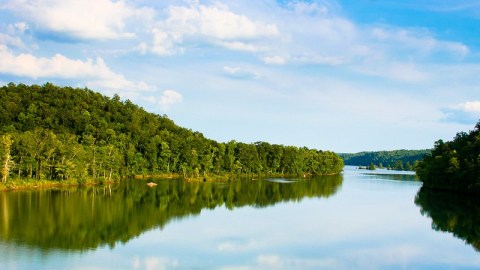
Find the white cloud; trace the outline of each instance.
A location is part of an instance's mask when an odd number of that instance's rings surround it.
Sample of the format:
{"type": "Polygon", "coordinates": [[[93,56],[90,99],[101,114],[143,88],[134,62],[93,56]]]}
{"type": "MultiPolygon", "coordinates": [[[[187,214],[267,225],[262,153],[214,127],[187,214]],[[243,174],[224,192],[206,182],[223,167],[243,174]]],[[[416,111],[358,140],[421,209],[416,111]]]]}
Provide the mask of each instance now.
{"type": "Polygon", "coordinates": [[[171,55],[183,52],[182,44],[187,40],[193,39],[197,39],[197,42],[211,44],[224,47],[228,49],[252,52],[263,50],[262,46],[258,45],[258,40],[266,39],[276,37],[280,34],[275,24],[270,24],[251,20],[247,16],[236,14],[230,11],[227,6],[218,4],[210,6],[201,5],[196,2],[190,6],[171,6],[168,8],[165,20],[159,22],[156,27],[152,30],[153,42],[151,52],[161,55],[171,55]]]}
{"type": "Polygon", "coordinates": [[[371,76],[376,76],[386,78],[392,80],[403,82],[412,83],[416,83],[423,82],[429,79],[429,73],[425,71],[422,71],[420,67],[416,64],[412,62],[397,62],[393,61],[388,63],[372,63],[368,61],[361,64],[356,67],[356,71],[363,74],[371,76]]]}
{"type": "Polygon", "coordinates": [[[266,56],[261,59],[265,64],[274,65],[284,65],[288,63],[303,64],[325,65],[332,66],[336,66],[344,64],[346,62],[343,58],[335,56],[322,55],[321,53],[315,53],[311,54],[298,54],[294,56],[282,56],[278,55],[272,56],[266,56]]]}
{"type": "Polygon", "coordinates": [[[228,49],[232,50],[250,52],[255,52],[264,51],[268,50],[267,46],[238,41],[222,41],[215,44],[217,44],[228,49]]]}
{"type": "Polygon", "coordinates": [[[141,43],[137,45],[137,47],[133,50],[135,50],[141,54],[146,54],[148,51],[148,46],[145,42],[141,42],[141,43]]]}
{"type": "Polygon", "coordinates": [[[183,97],[182,97],[181,93],[178,92],[174,90],[165,90],[160,98],[158,102],[159,105],[161,110],[165,111],[167,110],[173,105],[182,101],[183,97]]]}
{"type": "Polygon", "coordinates": [[[5,45],[12,46],[24,49],[24,48],[28,48],[27,47],[24,43],[19,37],[7,34],[1,33],[0,34],[0,45],[5,45]]]}
{"type": "Polygon", "coordinates": [[[285,263],[280,257],[281,256],[273,255],[261,255],[257,257],[258,264],[261,266],[263,266],[269,269],[278,269],[283,267],[285,263]]]}
{"type": "Polygon", "coordinates": [[[434,38],[432,34],[426,30],[422,29],[409,29],[397,28],[389,26],[383,26],[381,27],[375,27],[369,30],[372,38],[372,44],[377,41],[380,42],[380,46],[385,50],[390,49],[401,52],[406,50],[415,53],[412,55],[428,55],[437,52],[446,52],[461,57],[465,57],[469,52],[469,48],[465,45],[458,42],[444,41],[434,38]]]}
{"type": "Polygon", "coordinates": [[[480,101],[469,101],[453,105],[447,107],[442,110],[444,114],[444,121],[470,125],[475,123],[480,120],[480,101]]]}
{"type": "Polygon", "coordinates": [[[336,66],[345,63],[345,60],[340,57],[334,56],[311,55],[305,55],[307,56],[297,56],[292,58],[290,62],[305,64],[316,64],[321,65],[336,66]]]}
{"type": "Polygon", "coordinates": [[[327,14],[329,10],[327,6],[323,5],[319,5],[318,3],[311,3],[300,1],[296,1],[292,2],[289,2],[288,5],[291,8],[297,13],[302,14],[314,14],[316,13],[327,14]]]}
{"type": "Polygon", "coordinates": [[[228,252],[235,253],[251,251],[253,249],[254,249],[258,248],[258,244],[254,241],[250,241],[245,243],[240,243],[229,241],[224,241],[226,242],[222,242],[217,246],[217,250],[220,252],[228,252]]]}
{"type": "Polygon", "coordinates": [[[99,57],[95,60],[89,59],[85,61],[70,59],[61,54],[55,54],[52,58],[40,57],[36,57],[35,55],[22,53],[18,55],[13,54],[5,45],[0,45],[0,73],[9,74],[17,76],[35,78],[56,78],[79,79],[84,79],[88,81],[87,85],[101,88],[127,90],[139,90],[144,91],[152,88],[143,82],[134,82],[126,79],[123,75],[113,72],[105,63],[103,59],[99,57]]]}
{"type": "MultiPolygon", "coordinates": [[[[22,34],[30,28],[30,26],[25,22],[15,22],[17,23],[8,24],[6,28],[6,32],[9,34],[13,35],[22,34]]],[[[1,10],[1,5],[0,8],[1,10]]]]}
{"type": "Polygon", "coordinates": [[[429,255],[425,251],[425,247],[422,247],[408,243],[403,244],[378,247],[359,248],[348,250],[345,254],[345,261],[356,261],[359,268],[369,268],[378,269],[387,268],[390,266],[407,265],[411,262],[414,262],[429,255]]]}
{"type": "Polygon", "coordinates": [[[276,36],[280,33],[274,24],[267,24],[260,22],[256,22],[243,15],[239,15],[229,11],[228,7],[221,5],[208,6],[200,5],[188,7],[171,7],[169,10],[169,18],[165,21],[168,28],[182,31],[187,34],[196,34],[221,40],[250,39],[272,36],[276,36]]]}
{"type": "Polygon", "coordinates": [[[249,265],[226,266],[219,269],[226,270],[245,270],[268,269],[335,269],[344,268],[341,262],[335,259],[327,258],[310,259],[306,259],[294,258],[286,256],[282,256],[275,254],[261,254],[256,257],[256,259],[249,265]]]}
{"type": "Polygon", "coordinates": [[[277,56],[267,56],[262,58],[263,62],[267,64],[278,65],[282,65],[286,63],[287,62],[285,58],[281,56],[275,55],[277,56]]]}
{"type": "Polygon", "coordinates": [[[28,31],[29,27],[27,23],[25,22],[18,22],[14,24],[15,28],[22,33],[24,33],[27,29],[28,31]]]}
{"type": "Polygon", "coordinates": [[[135,257],[132,262],[132,268],[136,270],[138,269],[155,270],[160,270],[177,268],[179,265],[179,263],[177,259],[173,259],[165,257],[147,257],[143,259],[143,260],[137,257],[135,257]]]}
{"type": "Polygon", "coordinates": [[[261,77],[262,76],[258,73],[253,71],[246,70],[242,68],[238,67],[224,66],[223,68],[224,74],[228,77],[234,78],[237,79],[257,79],[261,77]]]}
{"type": "MultiPolygon", "coordinates": [[[[9,24],[4,27],[0,24],[0,45],[12,46],[17,48],[24,49],[29,49],[27,45],[25,44],[21,38],[25,31],[29,29],[29,25],[24,22],[16,22],[18,23],[9,24]]],[[[33,48],[34,46],[31,45],[33,48]]]]}
{"type": "Polygon", "coordinates": [[[271,41],[254,45],[265,45],[256,50],[251,50],[263,63],[273,65],[297,64],[338,66],[348,63],[358,56],[359,52],[365,55],[364,50],[365,45],[362,40],[362,34],[361,29],[345,17],[335,15],[330,10],[323,2],[309,3],[302,1],[292,1],[284,6],[280,6],[275,9],[268,10],[273,14],[268,14],[267,18],[271,19],[279,30],[279,34],[275,38],[274,42],[271,41]]]}
{"type": "Polygon", "coordinates": [[[145,265],[147,270],[158,270],[169,269],[178,267],[178,262],[177,260],[173,260],[166,258],[156,257],[152,257],[154,258],[147,258],[145,261],[145,265]]]}
{"type": "Polygon", "coordinates": [[[124,29],[128,20],[134,18],[145,19],[154,17],[152,9],[142,8],[138,9],[129,5],[124,1],[96,0],[74,0],[70,1],[58,0],[12,0],[4,4],[3,8],[13,11],[43,30],[64,34],[70,37],[81,39],[101,39],[99,40],[133,38],[135,34],[124,29]]]}
{"type": "Polygon", "coordinates": [[[404,70],[409,77],[403,76],[398,72],[394,77],[398,80],[406,80],[419,81],[428,78],[426,74],[409,64],[391,65],[392,61],[396,63],[414,61],[426,62],[433,61],[437,58],[460,60],[469,55],[470,49],[466,45],[459,42],[441,40],[436,38],[434,34],[423,28],[404,28],[385,25],[363,25],[355,23],[340,13],[326,6],[322,6],[323,2],[306,3],[301,1],[294,1],[287,5],[287,9],[275,13],[283,19],[274,21],[283,34],[274,44],[270,44],[268,51],[261,51],[260,58],[264,63],[281,65],[289,63],[296,64],[309,64],[333,66],[350,66],[359,67],[369,73],[372,68],[381,70],[386,66],[398,71],[404,70]]]}
{"type": "Polygon", "coordinates": [[[453,109],[456,109],[461,110],[465,112],[472,113],[480,113],[480,101],[467,101],[467,102],[459,104],[452,106],[453,109]]]}

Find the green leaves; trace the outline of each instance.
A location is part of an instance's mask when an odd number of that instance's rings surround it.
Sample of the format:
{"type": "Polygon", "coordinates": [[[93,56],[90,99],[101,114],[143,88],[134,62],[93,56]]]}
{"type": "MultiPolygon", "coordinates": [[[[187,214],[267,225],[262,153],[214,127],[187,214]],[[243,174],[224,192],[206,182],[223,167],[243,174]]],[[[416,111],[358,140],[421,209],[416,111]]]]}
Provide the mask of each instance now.
{"type": "Polygon", "coordinates": [[[475,130],[468,132],[470,133],[461,132],[457,134],[454,140],[447,142],[439,141],[435,142],[434,148],[431,155],[424,157],[417,167],[417,173],[424,185],[428,187],[480,194],[480,121],[476,126],[475,130]]]}
{"type": "Polygon", "coordinates": [[[250,144],[232,141],[228,143],[221,143],[205,138],[201,133],[180,127],[167,117],[149,113],[128,100],[123,102],[116,95],[111,99],[87,89],[75,89],[67,87],[58,87],[48,83],[42,86],[34,85],[30,86],[10,84],[0,88],[1,99],[0,106],[0,123],[0,133],[7,133],[19,138],[12,146],[12,159],[17,165],[10,171],[19,177],[60,180],[75,178],[110,178],[116,176],[171,173],[182,174],[187,177],[215,174],[287,174],[291,175],[312,174],[338,174],[343,168],[343,160],[334,153],[290,146],[274,145],[264,142],[250,144]]]}

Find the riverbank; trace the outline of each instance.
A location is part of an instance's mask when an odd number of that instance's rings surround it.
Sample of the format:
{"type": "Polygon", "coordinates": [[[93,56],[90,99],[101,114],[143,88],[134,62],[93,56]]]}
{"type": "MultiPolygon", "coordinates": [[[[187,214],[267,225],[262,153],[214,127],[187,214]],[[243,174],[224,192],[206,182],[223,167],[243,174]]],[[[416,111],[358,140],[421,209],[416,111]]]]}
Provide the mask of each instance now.
{"type": "MultiPolygon", "coordinates": [[[[130,179],[140,180],[155,179],[180,179],[189,182],[228,182],[242,180],[254,180],[262,178],[276,178],[291,177],[308,178],[316,175],[307,174],[297,175],[275,174],[231,174],[209,175],[184,177],[184,176],[180,174],[169,173],[167,174],[137,175],[125,177],[122,177],[121,180],[130,179]]],[[[33,189],[70,187],[79,186],[90,186],[99,185],[118,182],[118,180],[109,181],[105,178],[91,179],[93,178],[79,180],[73,179],[59,181],[57,180],[19,179],[9,179],[6,183],[0,183],[0,192],[5,191],[24,190],[33,189]]],[[[335,174],[327,174],[331,176],[335,174]]]]}
{"type": "Polygon", "coordinates": [[[0,183],[0,192],[4,191],[27,190],[31,189],[31,190],[35,189],[52,188],[63,187],[86,186],[90,186],[104,184],[109,183],[113,183],[116,181],[107,181],[104,179],[94,179],[80,180],[82,181],[72,179],[60,181],[52,180],[25,179],[15,179],[7,181],[6,183],[0,183]]]}

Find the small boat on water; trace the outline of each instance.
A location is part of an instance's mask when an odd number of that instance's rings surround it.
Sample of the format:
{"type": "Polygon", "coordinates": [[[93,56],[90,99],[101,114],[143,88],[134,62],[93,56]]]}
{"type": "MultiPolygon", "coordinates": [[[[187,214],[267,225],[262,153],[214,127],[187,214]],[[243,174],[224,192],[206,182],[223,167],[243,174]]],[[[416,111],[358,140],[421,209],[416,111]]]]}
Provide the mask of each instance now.
{"type": "Polygon", "coordinates": [[[150,183],[146,183],[148,184],[146,185],[150,187],[157,186],[157,183],[152,182],[148,182],[150,183]]]}

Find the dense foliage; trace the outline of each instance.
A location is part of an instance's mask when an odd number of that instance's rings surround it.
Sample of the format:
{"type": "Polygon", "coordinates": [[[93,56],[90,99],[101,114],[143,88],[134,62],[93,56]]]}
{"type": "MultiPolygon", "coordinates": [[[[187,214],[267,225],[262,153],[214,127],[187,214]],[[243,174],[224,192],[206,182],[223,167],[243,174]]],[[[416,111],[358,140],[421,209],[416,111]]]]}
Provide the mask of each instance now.
{"type": "Polygon", "coordinates": [[[156,189],[147,187],[144,181],[123,181],[119,184],[58,190],[54,189],[0,193],[0,209],[2,209],[2,220],[0,224],[0,239],[35,247],[40,247],[44,250],[59,249],[86,250],[105,245],[112,247],[119,242],[124,243],[148,230],[155,228],[162,228],[171,221],[198,214],[204,209],[212,209],[223,206],[229,209],[246,206],[251,206],[259,208],[273,205],[280,202],[299,201],[305,198],[315,198],[328,197],[336,193],[343,181],[342,174],[332,176],[319,176],[286,184],[272,181],[235,181],[224,183],[209,182],[205,183],[170,180],[158,180],[156,189]]]}
{"type": "Polygon", "coordinates": [[[414,170],[414,168],[417,162],[430,153],[430,150],[395,150],[391,151],[363,152],[351,154],[338,154],[344,159],[345,165],[364,166],[373,166],[383,168],[399,170],[405,170],[410,171],[414,170]]]}
{"type": "Polygon", "coordinates": [[[441,140],[435,142],[434,148],[431,154],[427,156],[421,161],[417,167],[417,173],[426,187],[456,191],[480,194],[480,122],[478,122],[474,130],[467,133],[463,132],[457,133],[456,137],[451,141],[445,142],[441,140]]]}
{"type": "Polygon", "coordinates": [[[415,200],[415,204],[421,208],[422,215],[429,216],[432,220],[432,228],[438,231],[448,232],[452,233],[455,237],[462,239],[468,244],[472,245],[475,249],[480,252],[480,200],[474,196],[467,196],[448,192],[436,191],[423,187],[417,194],[415,200]]]}
{"type": "Polygon", "coordinates": [[[266,174],[338,174],[343,168],[343,161],[339,156],[331,152],[290,146],[274,145],[264,142],[260,142],[249,144],[233,141],[221,143],[205,138],[201,133],[180,127],[165,116],[161,116],[148,112],[129,101],[121,101],[118,95],[110,98],[86,89],[76,89],[69,87],[59,87],[49,83],[42,86],[10,83],[6,86],[0,88],[0,135],[0,156],[2,168],[2,180],[6,181],[7,176],[11,177],[62,180],[73,179],[102,178],[109,179],[122,176],[146,174],[152,175],[168,173],[179,174],[185,177],[205,177],[209,175],[266,174]]]}

